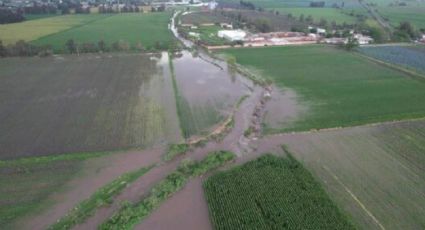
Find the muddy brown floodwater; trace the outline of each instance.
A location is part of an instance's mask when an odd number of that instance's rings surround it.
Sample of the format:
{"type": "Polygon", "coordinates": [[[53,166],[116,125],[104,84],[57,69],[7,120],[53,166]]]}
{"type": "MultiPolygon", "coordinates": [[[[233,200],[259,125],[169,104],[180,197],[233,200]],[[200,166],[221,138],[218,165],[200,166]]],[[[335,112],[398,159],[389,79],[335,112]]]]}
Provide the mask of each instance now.
{"type": "Polygon", "coordinates": [[[208,208],[204,193],[202,186],[203,178],[198,177],[189,181],[183,189],[175,194],[155,211],[144,221],[134,229],[140,230],[151,229],[161,230],[178,229],[197,229],[208,230],[212,229],[209,217],[208,208]]]}
{"type": "Polygon", "coordinates": [[[68,188],[65,192],[51,195],[48,199],[56,204],[35,216],[31,216],[24,220],[21,220],[19,226],[18,224],[19,229],[23,229],[40,230],[45,229],[66,214],[70,210],[83,200],[88,198],[98,189],[126,172],[136,170],[142,167],[147,167],[160,161],[161,155],[164,151],[164,147],[157,147],[142,151],[131,151],[124,153],[116,153],[104,157],[91,159],[85,162],[84,167],[79,176],[67,183],[66,188],[68,188]]]}

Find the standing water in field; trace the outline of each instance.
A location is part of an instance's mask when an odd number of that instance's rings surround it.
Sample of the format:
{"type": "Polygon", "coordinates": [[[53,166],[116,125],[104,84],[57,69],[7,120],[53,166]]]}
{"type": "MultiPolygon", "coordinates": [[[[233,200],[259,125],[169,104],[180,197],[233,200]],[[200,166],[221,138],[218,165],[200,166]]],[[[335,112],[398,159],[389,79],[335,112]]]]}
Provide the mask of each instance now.
{"type": "Polygon", "coordinates": [[[186,50],[181,53],[174,55],[171,65],[175,82],[176,100],[183,134],[186,138],[195,135],[205,134],[211,131],[214,126],[231,115],[235,105],[242,96],[249,94],[252,87],[252,83],[244,78],[228,70],[226,63],[221,63],[215,60],[214,63],[194,55],[186,50]]]}

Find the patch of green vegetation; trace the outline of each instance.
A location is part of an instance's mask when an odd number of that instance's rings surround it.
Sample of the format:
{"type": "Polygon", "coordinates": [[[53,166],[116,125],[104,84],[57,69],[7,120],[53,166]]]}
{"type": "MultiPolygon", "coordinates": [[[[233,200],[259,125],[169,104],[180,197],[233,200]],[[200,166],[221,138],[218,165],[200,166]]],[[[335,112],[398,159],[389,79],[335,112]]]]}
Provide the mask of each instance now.
{"type": "MultiPolygon", "coordinates": [[[[25,21],[20,23],[15,23],[0,25],[0,40],[2,40],[4,45],[11,44],[16,42],[20,40],[28,41],[32,41],[48,35],[58,33],[58,32],[67,30],[73,27],[79,26],[101,19],[108,17],[107,15],[93,14],[88,15],[69,15],[54,17],[45,18],[34,20],[25,21]]],[[[61,42],[61,46],[65,44],[66,40],[61,42]]]]}
{"type": "Polygon", "coordinates": [[[174,194],[176,192],[182,189],[190,178],[194,176],[198,176],[210,170],[212,170],[232,160],[235,156],[233,153],[224,151],[219,151],[208,154],[208,156],[199,162],[189,161],[183,161],[178,169],[170,174],[152,188],[149,195],[138,202],[134,204],[127,203],[116,213],[112,217],[102,224],[99,228],[104,230],[109,229],[131,229],[146,217],[164,201],[174,194]]]}
{"type": "Polygon", "coordinates": [[[46,18],[60,16],[60,14],[25,14],[25,19],[26,21],[30,20],[34,20],[46,18]]]}
{"type": "Polygon", "coordinates": [[[84,160],[95,157],[103,156],[111,153],[113,152],[86,152],[84,153],[78,153],[66,154],[49,156],[31,157],[20,158],[15,160],[0,160],[0,168],[3,167],[18,167],[23,168],[21,167],[29,166],[29,167],[36,164],[45,164],[50,163],[55,161],[78,160],[84,160]]]}
{"type": "Polygon", "coordinates": [[[236,104],[236,108],[239,108],[240,106],[243,102],[243,101],[249,97],[249,95],[245,95],[243,96],[238,100],[236,104]]]}
{"type": "Polygon", "coordinates": [[[308,45],[310,46],[257,48],[243,49],[229,49],[224,52],[235,56],[238,63],[260,70],[263,75],[269,78],[282,88],[288,87],[294,89],[302,100],[298,102],[304,104],[308,109],[308,113],[299,118],[292,127],[275,127],[270,132],[294,131],[358,125],[377,122],[425,117],[425,105],[420,98],[425,98],[425,85],[423,81],[416,80],[400,72],[375,63],[352,53],[321,45],[308,45]]]}
{"type": "Polygon", "coordinates": [[[192,128],[191,128],[193,123],[192,122],[190,114],[186,114],[191,111],[188,103],[179,91],[177,84],[176,76],[173,63],[172,56],[173,55],[169,54],[169,64],[172,80],[174,94],[176,102],[177,115],[179,118],[180,127],[184,138],[186,138],[190,137],[192,128]]]}
{"type": "Polygon", "coordinates": [[[331,25],[331,22],[335,22],[336,24],[340,25],[344,23],[349,24],[353,24],[357,21],[356,17],[348,15],[349,14],[344,14],[341,10],[333,8],[308,8],[304,7],[300,8],[288,8],[278,8],[272,9],[284,14],[290,14],[296,18],[299,18],[302,14],[306,18],[310,15],[315,23],[319,23],[323,19],[327,20],[327,25],[331,25]]]}
{"type": "Polygon", "coordinates": [[[14,223],[18,218],[38,212],[51,204],[46,200],[50,194],[63,190],[66,183],[71,179],[80,171],[84,161],[88,159],[105,155],[107,153],[74,153],[76,154],[59,155],[55,156],[35,157],[25,158],[14,160],[0,161],[0,225],[6,229],[14,229],[14,223]]]}
{"type": "Polygon", "coordinates": [[[111,203],[113,197],[117,195],[127,186],[134,181],[142,176],[150,170],[154,166],[150,166],[131,172],[122,175],[116,179],[99,189],[89,198],[83,201],[79,204],[66,215],[57,222],[49,227],[48,229],[53,230],[61,230],[70,229],[77,224],[83,222],[90,216],[95,212],[95,210],[103,206],[111,203]]]}
{"type": "Polygon", "coordinates": [[[171,15],[170,12],[159,13],[148,13],[144,14],[138,13],[132,13],[118,14],[96,21],[64,31],[58,33],[43,37],[33,42],[36,45],[51,45],[56,52],[65,52],[65,44],[69,39],[73,39],[77,44],[86,43],[91,43],[96,44],[101,40],[105,41],[106,46],[111,47],[114,42],[121,42],[122,49],[133,49],[139,47],[142,49],[153,50],[158,49],[165,50],[171,47],[175,41],[167,26],[171,15]]]}
{"type": "MultiPolygon", "coordinates": [[[[416,29],[425,29],[425,4],[421,3],[416,6],[396,7],[392,7],[386,6],[378,7],[378,13],[385,18],[389,20],[390,24],[395,27],[399,26],[400,23],[407,21],[414,25],[416,29]]],[[[416,3],[410,2],[407,4],[414,4],[416,3]]]]}
{"type": "Polygon", "coordinates": [[[249,137],[252,133],[254,130],[255,129],[251,126],[244,131],[244,135],[245,137],[249,137]]]}
{"type": "Polygon", "coordinates": [[[168,147],[167,151],[164,156],[163,158],[165,161],[169,161],[174,159],[176,157],[186,153],[189,149],[190,146],[189,145],[185,143],[180,143],[182,144],[170,144],[168,147]]]}
{"type": "Polygon", "coordinates": [[[290,155],[285,158],[281,158],[269,154],[230,170],[213,175],[204,182],[204,188],[209,208],[211,220],[215,229],[355,229],[350,220],[341,212],[314,178],[305,168],[290,155]]]}

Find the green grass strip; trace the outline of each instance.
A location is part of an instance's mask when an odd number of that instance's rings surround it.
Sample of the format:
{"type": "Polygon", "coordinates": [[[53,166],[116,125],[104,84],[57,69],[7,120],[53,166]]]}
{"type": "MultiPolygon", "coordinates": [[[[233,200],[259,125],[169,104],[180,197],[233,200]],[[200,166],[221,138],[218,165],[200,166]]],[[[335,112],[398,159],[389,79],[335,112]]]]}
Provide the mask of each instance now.
{"type": "Polygon", "coordinates": [[[198,176],[216,168],[234,159],[236,157],[233,153],[225,151],[218,151],[207,154],[209,155],[199,162],[188,160],[184,160],[178,168],[178,169],[171,173],[152,188],[148,196],[135,204],[125,203],[122,208],[109,219],[101,225],[100,224],[99,229],[107,230],[112,229],[122,230],[127,229],[132,229],[146,217],[163,202],[173,195],[177,191],[181,190],[192,176],[198,176]]]}
{"type": "Polygon", "coordinates": [[[79,204],[66,215],[57,222],[48,228],[50,230],[61,230],[70,229],[74,226],[85,221],[89,217],[94,214],[96,209],[108,204],[112,203],[112,198],[121,192],[126,186],[145,174],[155,166],[151,166],[142,168],[135,171],[124,174],[119,177],[96,191],[91,197],[83,201],[79,204]]]}
{"type": "Polygon", "coordinates": [[[189,144],[183,143],[179,144],[170,144],[168,147],[167,151],[164,156],[163,159],[166,161],[168,161],[172,160],[178,156],[179,156],[185,153],[189,150],[189,144]]]}
{"type": "Polygon", "coordinates": [[[114,152],[82,152],[80,153],[74,153],[58,155],[45,156],[33,157],[28,157],[12,160],[0,160],[0,167],[7,167],[26,166],[36,164],[42,164],[49,163],[54,161],[71,160],[83,160],[96,157],[103,156],[114,152]]]}

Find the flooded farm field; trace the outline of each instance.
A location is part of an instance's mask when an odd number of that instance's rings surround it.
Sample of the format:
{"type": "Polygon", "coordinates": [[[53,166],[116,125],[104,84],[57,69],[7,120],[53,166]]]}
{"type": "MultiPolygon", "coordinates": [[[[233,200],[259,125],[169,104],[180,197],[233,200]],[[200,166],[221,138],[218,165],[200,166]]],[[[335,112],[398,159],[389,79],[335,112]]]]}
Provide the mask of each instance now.
{"type": "Polygon", "coordinates": [[[423,229],[425,225],[424,215],[425,211],[425,175],[425,158],[424,154],[425,144],[425,119],[409,121],[385,123],[371,126],[363,126],[323,131],[267,136],[258,142],[258,152],[273,152],[272,146],[279,148],[282,144],[286,145],[291,153],[307,167],[324,186],[331,197],[352,219],[359,228],[364,229],[423,229]]]}
{"type": "Polygon", "coordinates": [[[46,58],[15,58],[3,59],[0,63],[0,99],[0,128],[3,132],[0,138],[0,160],[27,156],[57,154],[61,153],[114,150],[143,147],[165,142],[175,142],[181,139],[178,121],[173,115],[176,111],[171,80],[168,73],[168,64],[160,63],[161,55],[115,54],[108,55],[58,56],[46,58]]]}
{"type": "Polygon", "coordinates": [[[280,88],[274,87],[271,92],[271,96],[268,102],[265,107],[265,111],[263,119],[263,133],[272,133],[281,131],[279,128],[288,129],[293,128],[295,122],[307,112],[307,107],[298,102],[301,101],[298,97],[294,90],[287,88],[280,88]]]}
{"type": "Polygon", "coordinates": [[[232,112],[235,105],[240,98],[250,93],[252,83],[241,76],[228,70],[227,64],[216,61],[210,63],[205,57],[201,58],[187,51],[181,53],[173,56],[172,64],[176,82],[177,104],[181,113],[179,114],[183,135],[186,137],[203,134],[210,132],[212,127],[229,116],[232,112]]]}

